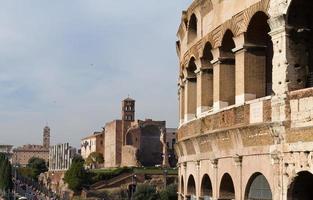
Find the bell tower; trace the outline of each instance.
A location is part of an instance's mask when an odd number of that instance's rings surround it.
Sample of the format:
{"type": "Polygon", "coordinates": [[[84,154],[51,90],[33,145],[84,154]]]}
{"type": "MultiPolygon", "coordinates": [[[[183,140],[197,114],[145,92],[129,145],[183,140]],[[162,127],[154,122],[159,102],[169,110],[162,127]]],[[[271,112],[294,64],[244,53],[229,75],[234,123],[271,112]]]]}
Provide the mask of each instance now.
{"type": "Polygon", "coordinates": [[[122,120],[125,121],[134,121],[135,119],[135,100],[132,99],[128,97],[129,98],[124,99],[122,102],[122,120]]]}
{"type": "Polygon", "coordinates": [[[131,125],[131,123],[135,121],[135,100],[132,99],[128,97],[122,101],[122,144],[125,145],[126,143],[126,133],[128,129],[131,125]]]}
{"type": "Polygon", "coordinates": [[[43,146],[44,148],[49,149],[50,145],[50,128],[47,126],[45,126],[43,130],[43,146]]]}

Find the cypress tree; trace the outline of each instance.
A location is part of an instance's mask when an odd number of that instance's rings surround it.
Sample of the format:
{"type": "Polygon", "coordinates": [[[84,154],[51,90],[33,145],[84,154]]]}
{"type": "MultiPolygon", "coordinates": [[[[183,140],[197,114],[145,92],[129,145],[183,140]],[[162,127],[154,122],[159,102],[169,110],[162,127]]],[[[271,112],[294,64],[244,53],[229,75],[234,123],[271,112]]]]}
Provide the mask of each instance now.
{"type": "Polygon", "coordinates": [[[8,159],[5,159],[4,164],[3,175],[4,179],[3,184],[3,188],[5,191],[10,190],[13,188],[12,175],[12,168],[10,163],[8,159]]]}
{"type": "Polygon", "coordinates": [[[4,173],[5,165],[5,155],[2,153],[0,153],[0,190],[4,190],[4,180],[5,182],[4,178],[5,179],[4,173]]]}

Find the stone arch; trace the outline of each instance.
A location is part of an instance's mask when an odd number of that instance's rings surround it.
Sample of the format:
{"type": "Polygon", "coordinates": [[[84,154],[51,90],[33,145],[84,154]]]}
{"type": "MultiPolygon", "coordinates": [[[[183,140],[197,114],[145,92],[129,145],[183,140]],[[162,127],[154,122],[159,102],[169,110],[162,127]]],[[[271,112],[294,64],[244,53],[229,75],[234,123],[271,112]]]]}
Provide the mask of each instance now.
{"type": "Polygon", "coordinates": [[[292,0],[288,8],[286,18],[286,22],[288,27],[288,35],[289,35],[287,44],[290,45],[287,47],[288,55],[287,59],[289,64],[287,73],[288,87],[289,91],[310,87],[313,87],[313,11],[312,13],[313,7],[312,1],[308,0],[292,0]]]}
{"type": "Polygon", "coordinates": [[[187,35],[188,37],[187,39],[188,43],[192,42],[197,38],[198,30],[198,19],[195,13],[192,13],[190,17],[188,23],[188,31],[187,35]]]}
{"type": "Polygon", "coordinates": [[[189,176],[187,184],[187,196],[191,196],[189,197],[194,198],[196,197],[196,183],[193,175],[189,175],[189,176]]]}
{"type": "Polygon", "coordinates": [[[243,16],[242,17],[243,21],[242,32],[238,32],[239,34],[243,32],[246,32],[250,23],[252,18],[254,17],[256,13],[260,12],[265,13],[268,17],[269,18],[270,16],[268,12],[269,8],[269,0],[262,0],[257,3],[248,8],[249,9],[244,10],[243,16]]]}
{"type": "Polygon", "coordinates": [[[245,191],[245,200],[252,200],[256,199],[261,200],[272,200],[272,192],[269,184],[265,176],[261,173],[257,172],[258,173],[254,173],[250,178],[246,186],[245,191]]]}
{"type": "Polygon", "coordinates": [[[220,184],[219,193],[219,199],[223,199],[228,200],[235,199],[235,190],[232,177],[227,173],[225,173],[222,177],[220,184]]]}
{"type": "Polygon", "coordinates": [[[309,200],[313,199],[313,189],[312,191],[313,185],[313,174],[307,171],[302,171],[298,173],[297,174],[297,175],[293,180],[289,186],[287,193],[287,200],[295,200],[299,199],[304,200],[309,200]]]}
{"type": "Polygon", "coordinates": [[[191,120],[192,119],[196,116],[197,104],[197,77],[196,73],[197,67],[195,57],[191,57],[186,68],[186,74],[185,93],[185,100],[186,98],[185,105],[185,112],[187,115],[187,120],[191,120]]]}
{"type": "Polygon", "coordinates": [[[245,56],[246,61],[244,73],[244,77],[245,94],[250,96],[249,99],[253,99],[262,97],[272,95],[272,74],[273,44],[270,36],[268,33],[270,32],[270,28],[267,22],[269,18],[267,14],[261,11],[254,14],[249,23],[246,34],[246,38],[245,47],[246,51],[245,56]]]}
{"type": "Polygon", "coordinates": [[[223,38],[220,49],[219,67],[213,70],[218,70],[219,76],[219,101],[222,102],[226,106],[234,105],[235,103],[235,55],[233,51],[235,47],[235,43],[233,39],[233,33],[231,30],[227,30],[224,35],[223,38]]]}
{"type": "Polygon", "coordinates": [[[211,199],[213,197],[213,193],[212,184],[211,180],[208,174],[205,174],[202,179],[201,184],[201,197],[204,199],[211,199]]]}
{"type": "Polygon", "coordinates": [[[212,66],[211,61],[213,60],[213,56],[211,50],[212,52],[212,46],[211,41],[210,43],[209,41],[205,43],[202,53],[201,60],[201,68],[212,68],[212,66]]]}
{"type": "Polygon", "coordinates": [[[197,105],[197,110],[201,112],[207,111],[208,109],[213,107],[213,68],[212,64],[213,56],[211,50],[212,52],[212,46],[210,42],[207,42],[204,46],[200,60],[201,62],[201,66],[200,73],[198,77],[199,84],[196,86],[198,87],[197,91],[199,91],[197,105]]]}

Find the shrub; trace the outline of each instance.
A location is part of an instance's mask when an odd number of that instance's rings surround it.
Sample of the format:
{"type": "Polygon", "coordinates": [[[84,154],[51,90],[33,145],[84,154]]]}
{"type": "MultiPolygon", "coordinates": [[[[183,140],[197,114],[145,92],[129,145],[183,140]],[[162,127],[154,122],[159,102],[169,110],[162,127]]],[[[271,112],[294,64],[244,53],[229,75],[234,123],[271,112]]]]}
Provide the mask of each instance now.
{"type": "Polygon", "coordinates": [[[37,179],[40,174],[45,172],[48,171],[48,168],[44,159],[39,158],[35,157],[31,157],[33,158],[29,159],[27,166],[31,171],[30,177],[36,180],[37,180],[37,179]]]}
{"type": "Polygon", "coordinates": [[[172,184],[168,185],[164,190],[162,190],[159,192],[160,200],[176,200],[178,199],[177,190],[177,184],[172,184]]]}
{"type": "Polygon", "coordinates": [[[64,177],[64,181],[68,184],[69,188],[75,192],[78,192],[82,190],[83,185],[87,184],[89,179],[89,176],[84,167],[84,162],[80,159],[73,159],[72,165],[70,166],[69,170],[67,170],[64,177]]]}
{"type": "Polygon", "coordinates": [[[142,184],[138,185],[134,194],[133,197],[134,200],[156,200],[158,199],[158,195],[156,191],[155,187],[152,186],[147,184],[142,184]]]}

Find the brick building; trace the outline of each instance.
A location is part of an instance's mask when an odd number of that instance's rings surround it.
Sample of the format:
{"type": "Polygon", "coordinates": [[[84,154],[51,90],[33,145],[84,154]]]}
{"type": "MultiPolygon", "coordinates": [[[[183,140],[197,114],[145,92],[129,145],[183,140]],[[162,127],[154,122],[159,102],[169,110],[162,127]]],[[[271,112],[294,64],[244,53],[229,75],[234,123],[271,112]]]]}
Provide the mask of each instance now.
{"type": "Polygon", "coordinates": [[[147,166],[162,165],[162,146],[160,141],[161,129],[165,129],[166,125],[165,121],[155,121],[150,119],[142,120],[135,120],[135,99],[127,98],[122,101],[122,106],[121,119],[106,123],[104,137],[104,158],[105,162],[103,166],[107,167],[130,166],[138,166],[140,165],[147,166]]]}
{"type": "Polygon", "coordinates": [[[30,158],[35,157],[44,159],[48,164],[49,155],[50,135],[50,129],[47,125],[43,130],[43,144],[41,145],[36,145],[30,144],[19,147],[13,149],[12,163],[15,164],[25,167],[27,165],[30,158]]]}

